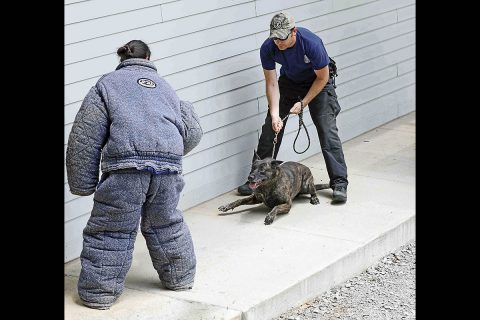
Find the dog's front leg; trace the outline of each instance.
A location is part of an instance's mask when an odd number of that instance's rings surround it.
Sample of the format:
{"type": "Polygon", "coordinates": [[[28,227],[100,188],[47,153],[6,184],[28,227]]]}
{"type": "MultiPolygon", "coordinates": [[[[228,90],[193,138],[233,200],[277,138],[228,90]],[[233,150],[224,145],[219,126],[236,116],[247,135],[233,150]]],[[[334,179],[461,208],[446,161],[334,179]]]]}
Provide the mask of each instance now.
{"type": "Polygon", "coordinates": [[[251,195],[245,198],[240,199],[225,205],[220,206],[218,209],[223,212],[227,212],[228,210],[232,210],[236,207],[240,206],[241,205],[251,205],[261,203],[255,196],[254,194],[251,195]]]}
{"type": "Polygon", "coordinates": [[[272,223],[278,213],[279,214],[287,213],[290,211],[291,207],[291,203],[287,203],[279,205],[278,205],[273,208],[267,215],[264,222],[265,225],[268,225],[272,223]]]}

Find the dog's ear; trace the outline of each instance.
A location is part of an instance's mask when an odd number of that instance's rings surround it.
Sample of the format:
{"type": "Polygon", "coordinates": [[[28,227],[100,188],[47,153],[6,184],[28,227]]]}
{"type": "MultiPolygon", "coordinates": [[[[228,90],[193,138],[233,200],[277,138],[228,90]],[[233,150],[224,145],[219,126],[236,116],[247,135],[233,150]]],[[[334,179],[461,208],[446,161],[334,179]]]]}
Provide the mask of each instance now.
{"type": "Polygon", "coordinates": [[[283,164],[283,161],[277,160],[272,160],[271,163],[272,168],[277,168],[282,162],[283,164]]]}
{"type": "Polygon", "coordinates": [[[254,155],[256,159],[257,160],[261,160],[260,156],[258,155],[256,150],[254,150],[254,155]]]}

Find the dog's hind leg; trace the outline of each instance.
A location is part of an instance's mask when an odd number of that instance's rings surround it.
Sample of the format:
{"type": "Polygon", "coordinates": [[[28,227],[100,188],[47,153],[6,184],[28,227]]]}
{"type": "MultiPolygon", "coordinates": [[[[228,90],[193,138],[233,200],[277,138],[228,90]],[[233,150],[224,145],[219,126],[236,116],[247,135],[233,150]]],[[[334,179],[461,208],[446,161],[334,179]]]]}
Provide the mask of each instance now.
{"type": "Polygon", "coordinates": [[[320,202],[316,194],[316,192],[314,188],[313,187],[313,192],[310,193],[311,197],[310,199],[310,203],[313,205],[316,205],[320,203],[320,202]]]}
{"type": "Polygon", "coordinates": [[[272,223],[278,213],[279,214],[287,213],[290,211],[291,207],[291,203],[286,203],[284,204],[278,205],[273,208],[267,215],[264,222],[265,225],[269,225],[272,223]]]}
{"type": "Polygon", "coordinates": [[[251,195],[245,198],[240,199],[225,205],[218,207],[219,210],[223,212],[227,212],[228,210],[232,210],[236,207],[240,206],[241,205],[251,205],[260,203],[263,201],[259,201],[254,194],[251,195]]]}
{"type": "Polygon", "coordinates": [[[307,189],[303,192],[306,193],[307,193],[311,195],[310,202],[312,205],[316,205],[320,203],[318,198],[316,194],[316,186],[314,183],[313,176],[310,176],[305,182],[306,186],[302,186],[302,189],[307,189]]]}

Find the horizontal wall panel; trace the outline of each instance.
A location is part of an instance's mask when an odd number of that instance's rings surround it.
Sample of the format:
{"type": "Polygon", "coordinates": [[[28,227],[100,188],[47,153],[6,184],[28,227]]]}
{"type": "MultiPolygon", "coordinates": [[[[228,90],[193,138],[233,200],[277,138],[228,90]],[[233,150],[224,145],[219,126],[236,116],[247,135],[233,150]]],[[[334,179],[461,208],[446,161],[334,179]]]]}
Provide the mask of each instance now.
{"type": "Polygon", "coordinates": [[[337,124],[342,141],[348,140],[401,116],[405,114],[400,112],[399,106],[405,107],[407,104],[415,102],[411,98],[414,94],[414,86],[411,85],[392,92],[389,94],[363,104],[357,108],[351,109],[340,114],[337,119],[337,124]]]}
{"type": "Polygon", "coordinates": [[[341,106],[344,111],[358,106],[367,102],[378,98],[391,92],[398,90],[411,84],[415,83],[415,72],[411,72],[395,78],[382,83],[373,87],[368,88],[354,94],[350,95],[343,98],[339,96],[339,102],[341,106]]]}
{"type": "Polygon", "coordinates": [[[65,86],[64,93],[64,104],[69,104],[81,101],[85,98],[91,87],[95,85],[99,78],[94,78],[78,82],[65,86]]]}
{"type": "Polygon", "coordinates": [[[73,122],[74,122],[76,116],[79,110],[81,105],[81,101],[79,101],[74,103],[66,105],[65,104],[64,111],[64,124],[69,124],[73,122]]]}
{"type": "Polygon", "coordinates": [[[399,92],[395,92],[396,97],[397,95],[398,107],[398,116],[402,116],[416,110],[416,89],[415,84],[413,84],[406,88],[398,91],[399,92]]]}
{"type": "Polygon", "coordinates": [[[217,62],[187,70],[170,76],[166,76],[165,79],[167,81],[177,90],[184,88],[210,80],[223,76],[254,67],[259,65],[258,56],[256,51],[250,51],[250,52],[228,58],[217,62]]]}
{"type": "Polygon", "coordinates": [[[264,94],[265,88],[265,82],[261,80],[259,81],[233,90],[223,93],[206,98],[199,101],[194,102],[194,107],[197,114],[201,117],[245,102],[256,98],[264,94]]]}
{"type": "Polygon", "coordinates": [[[64,2],[66,6],[70,4],[81,2],[87,1],[89,0],[64,0],[64,2]]]}
{"type": "MultiPolygon", "coordinates": [[[[291,7],[287,9],[289,13],[294,19],[296,25],[300,25],[303,20],[315,18],[319,16],[325,15],[329,13],[331,8],[331,0],[324,0],[322,1],[310,2],[302,1],[306,4],[299,6],[291,7]]],[[[269,34],[269,27],[272,16],[281,10],[271,10],[276,5],[272,5],[268,11],[269,11],[266,16],[267,18],[266,25],[267,37],[269,34]]],[[[257,9],[258,11],[258,4],[257,9]]]]}
{"type": "Polygon", "coordinates": [[[415,45],[411,45],[404,48],[387,53],[361,62],[354,65],[343,68],[337,61],[338,75],[336,78],[336,83],[339,88],[345,83],[362,76],[396,64],[403,61],[408,60],[415,56],[415,45]]]}
{"type": "MultiPolygon", "coordinates": [[[[68,44],[82,41],[128,30],[136,28],[140,28],[148,25],[160,23],[162,20],[160,5],[154,7],[146,8],[105,17],[99,19],[89,20],[65,26],[64,30],[65,36],[65,44],[68,44]]],[[[117,47],[121,45],[123,44],[117,44],[117,47]]]]}
{"type": "Polygon", "coordinates": [[[334,0],[333,3],[333,11],[337,11],[346,9],[352,7],[363,5],[366,3],[375,1],[377,0],[334,0]]]}
{"type": "Polygon", "coordinates": [[[66,222],[64,226],[64,262],[67,262],[79,257],[83,246],[83,231],[91,214],[87,213],[73,220],[66,222]]]}
{"type": "Polygon", "coordinates": [[[208,149],[225,142],[239,137],[257,130],[263,123],[264,117],[259,115],[255,115],[255,116],[236,122],[230,125],[219,128],[204,134],[198,146],[192,150],[192,154],[208,149]]]}
{"type": "MultiPolygon", "coordinates": [[[[250,18],[255,16],[255,10],[253,2],[243,4],[204,13],[172,21],[166,22],[122,32],[106,35],[100,38],[91,39],[87,42],[71,44],[65,46],[65,64],[77,61],[85,60],[85,57],[95,57],[104,54],[111,53],[115,53],[118,47],[133,39],[138,39],[141,34],[140,39],[149,44],[164,40],[207,29],[211,29],[219,26],[250,18]]],[[[157,59],[153,50],[152,52],[152,59],[157,59]]]]}
{"type": "MultiPolygon", "coordinates": [[[[74,195],[70,192],[69,186],[68,186],[66,177],[65,175],[64,181],[65,179],[64,190],[64,202],[67,202],[75,199],[79,197],[80,196],[74,195]]],[[[65,170],[66,172],[66,169],[65,170]]]]}
{"type": "Polygon", "coordinates": [[[159,5],[169,1],[161,0],[138,0],[134,1],[128,0],[91,0],[89,1],[85,1],[72,5],[65,6],[64,17],[64,21],[65,25],[98,18],[125,12],[132,11],[147,7],[159,5]]]}
{"type": "Polygon", "coordinates": [[[246,70],[240,71],[234,74],[207,81],[188,88],[178,90],[177,93],[182,100],[193,101],[204,99],[211,96],[219,94],[245,86],[259,81],[264,79],[263,71],[259,67],[255,67],[246,70]]]}
{"type": "Polygon", "coordinates": [[[384,41],[373,45],[333,57],[336,61],[339,68],[338,72],[341,73],[341,68],[345,68],[366,60],[388,53],[410,46],[415,43],[415,32],[412,32],[390,39],[384,41]]]}
{"type": "MultiPolygon", "coordinates": [[[[183,70],[187,70],[213,62],[231,57],[257,49],[254,36],[245,37],[239,38],[226,42],[193,51],[188,52],[163,59],[155,62],[157,69],[161,75],[166,76],[183,70]]],[[[256,59],[260,63],[259,58],[256,59]]]]}
{"type": "Polygon", "coordinates": [[[268,30],[268,24],[265,25],[261,23],[264,18],[251,16],[252,12],[249,9],[245,14],[241,15],[238,20],[230,22],[226,24],[217,26],[213,29],[206,29],[158,41],[150,44],[151,52],[155,52],[154,59],[160,59],[172,56],[177,54],[202,48],[251,35],[261,30],[268,30]],[[215,36],[211,36],[213,32],[215,36]]]}
{"type": "Polygon", "coordinates": [[[327,50],[330,56],[334,56],[370,46],[375,44],[415,30],[415,20],[406,20],[406,21],[362,34],[356,36],[332,43],[329,43],[327,50]]]}
{"type": "Polygon", "coordinates": [[[92,210],[93,206],[93,195],[89,195],[91,196],[81,196],[71,201],[66,203],[64,209],[65,210],[64,221],[66,222],[78,217],[86,212],[90,212],[92,210]]]}
{"type": "MultiPolygon", "coordinates": [[[[164,77],[185,70],[193,73],[195,67],[205,65],[220,60],[236,56],[257,49],[254,36],[235,39],[229,42],[226,42],[192,51],[157,60],[150,59],[155,65],[159,74],[164,77]]],[[[104,74],[114,71],[119,63],[118,57],[106,56],[64,66],[66,74],[65,79],[66,84],[72,83],[78,80],[78,76],[82,79],[86,79],[94,77],[99,78],[104,74]]],[[[259,64],[258,52],[252,53],[256,59],[259,64]]]]}
{"type": "Polygon", "coordinates": [[[396,22],[396,14],[393,10],[376,16],[370,17],[352,22],[345,25],[338,26],[325,30],[317,34],[322,38],[326,47],[329,48],[331,43],[345,39],[378,29],[385,27],[394,25],[396,22]]]}
{"type": "Polygon", "coordinates": [[[397,75],[397,66],[392,66],[367,74],[361,77],[342,84],[337,87],[336,92],[339,97],[345,97],[352,94],[362,91],[368,88],[387,81],[396,77],[397,75]]]}
{"type": "Polygon", "coordinates": [[[184,0],[180,1],[169,3],[162,6],[163,21],[167,21],[176,19],[218,9],[231,6],[248,2],[252,2],[252,0],[205,0],[201,1],[195,0],[184,0]]]}
{"type": "MultiPolygon", "coordinates": [[[[241,5],[238,11],[236,7],[225,9],[224,16],[227,17],[231,16],[238,17],[237,22],[230,22],[223,25],[215,24],[215,37],[211,37],[211,30],[193,30],[188,34],[170,34],[177,28],[170,28],[169,24],[165,23],[158,25],[148,26],[146,30],[138,29],[128,33],[115,34],[96,39],[92,39],[87,43],[82,42],[65,46],[65,63],[69,64],[73,62],[108,54],[115,55],[117,48],[140,34],[146,34],[142,40],[148,42],[152,50],[152,59],[159,59],[179,52],[183,52],[208,45],[232,39],[232,33],[239,37],[262,31],[267,31],[271,16],[254,17],[254,8],[250,6],[248,11],[241,5]],[[253,19],[247,19],[246,14],[253,19]],[[157,48],[155,42],[159,42],[157,48]]],[[[357,20],[396,8],[410,3],[413,1],[401,0],[397,1],[389,0],[382,0],[346,10],[318,17],[318,15],[326,13],[327,8],[323,9],[325,1],[315,2],[295,8],[302,18],[296,21],[307,19],[321,20],[326,22],[318,24],[321,26],[326,23],[326,28],[347,23],[353,19],[357,20]]],[[[306,20],[298,24],[309,28],[306,20]]],[[[313,28],[312,31],[321,31],[313,28]]],[[[263,41],[266,37],[262,37],[263,41]]]]}
{"type": "Polygon", "coordinates": [[[257,143],[257,132],[252,132],[245,135],[226,142],[190,156],[185,157],[183,163],[183,171],[185,175],[189,173],[217,162],[236,154],[246,150],[253,150],[257,143]]]}
{"type": "MultiPolygon", "coordinates": [[[[260,30],[268,30],[268,24],[266,23],[264,28],[260,28],[261,24],[258,22],[264,17],[254,17],[246,19],[232,22],[214,28],[216,37],[212,37],[212,29],[204,29],[186,34],[179,35],[166,39],[162,39],[152,42],[147,41],[152,53],[152,59],[156,60],[172,56],[181,53],[194,50],[238,38],[250,35],[260,30]],[[231,36],[235,33],[235,37],[231,36]]],[[[99,58],[110,59],[109,55],[116,56],[116,49],[122,44],[115,44],[111,46],[106,46],[99,43],[95,48],[91,48],[92,55],[85,55],[89,60],[81,60],[81,62],[87,62],[92,59],[99,58]]],[[[70,45],[66,47],[66,51],[70,51],[69,47],[78,47],[82,43],[70,45]]],[[[77,61],[66,60],[65,62],[69,64],[75,63],[77,61]]],[[[94,38],[88,42],[96,41],[94,38]]]]}
{"type": "MultiPolygon", "coordinates": [[[[85,80],[93,78],[92,80],[98,80],[101,76],[110,72],[114,71],[120,62],[120,58],[117,56],[116,52],[108,55],[93,59],[85,60],[80,62],[67,65],[64,67],[65,73],[64,80],[64,84],[66,85],[85,80]]],[[[117,45],[121,46],[122,44],[117,45]]]]}
{"type": "Polygon", "coordinates": [[[68,124],[70,125],[65,125],[64,128],[64,144],[68,144],[68,140],[73,124],[68,124]]]}
{"type": "MultiPolygon", "coordinates": [[[[260,48],[256,43],[249,38],[241,38],[246,35],[254,33],[258,27],[252,29],[252,26],[259,26],[264,25],[263,30],[268,31],[269,19],[261,24],[258,18],[238,22],[233,25],[229,24],[221,27],[221,30],[216,30],[215,37],[211,37],[211,33],[209,30],[203,31],[204,35],[197,39],[198,35],[186,35],[184,40],[175,38],[149,45],[152,52],[152,59],[156,64],[160,74],[165,75],[171,74],[191,67],[200,64],[204,64],[221,58],[208,58],[209,54],[201,52],[197,50],[190,52],[185,56],[179,56],[174,54],[182,53],[178,48],[183,47],[183,51],[189,51],[198,49],[199,45],[189,47],[193,39],[200,44],[199,40],[208,38],[208,40],[221,38],[218,42],[223,39],[233,41],[224,44],[220,42],[219,47],[208,47],[208,43],[201,42],[206,47],[200,50],[206,50],[212,52],[211,54],[226,56],[236,54],[234,53],[228,54],[232,50],[241,50],[244,52],[260,48]],[[162,58],[166,55],[173,56],[166,60],[156,60],[162,58]],[[202,62],[195,62],[201,57],[202,62]],[[232,40],[232,33],[236,36],[232,40]],[[242,43],[237,43],[234,41],[242,41],[242,43]],[[160,56],[156,55],[161,52],[160,56]]],[[[90,78],[95,77],[99,77],[103,74],[113,71],[118,64],[118,58],[115,52],[112,52],[107,55],[67,65],[65,68],[65,83],[68,84],[90,78]]],[[[316,12],[314,3],[304,7],[307,12],[316,12]]],[[[264,37],[262,37],[262,43],[269,34],[266,32],[264,37]]]]}
{"type": "MultiPolygon", "coordinates": [[[[355,22],[361,20],[371,17],[373,18],[384,13],[393,12],[400,6],[410,3],[412,2],[409,0],[400,0],[396,1],[392,0],[383,0],[379,1],[371,2],[364,5],[355,7],[340,11],[330,13],[326,15],[322,15],[314,17],[313,18],[298,22],[298,26],[303,26],[315,33],[317,33],[323,40],[323,32],[331,28],[339,26],[343,26],[347,28],[355,22]]],[[[337,41],[333,37],[331,41],[337,41]]],[[[354,32],[357,30],[351,30],[354,32]]]]}
{"type": "Polygon", "coordinates": [[[278,0],[274,1],[268,0],[256,0],[256,11],[257,15],[263,15],[272,13],[272,17],[276,13],[280,11],[285,10],[289,12],[294,18],[297,18],[292,9],[295,9],[297,7],[314,2],[323,6],[328,10],[331,10],[331,6],[332,0],[315,1],[307,0],[278,0]]]}
{"type": "Polygon", "coordinates": [[[402,75],[416,69],[416,59],[414,58],[408,60],[398,64],[398,75],[402,75]]]}
{"type": "Polygon", "coordinates": [[[180,207],[184,210],[200,202],[204,199],[211,198],[237,187],[242,180],[246,179],[251,166],[252,151],[248,150],[218,162],[214,163],[207,167],[190,173],[184,176],[185,181],[185,185],[180,203],[180,207]]]}
{"type": "Polygon", "coordinates": [[[215,113],[210,114],[201,118],[201,125],[204,133],[207,133],[221,127],[237,122],[250,117],[258,113],[258,101],[259,100],[255,99],[248,102],[226,109],[220,111],[215,113]]]}
{"type": "Polygon", "coordinates": [[[416,16],[416,10],[415,5],[411,5],[397,10],[398,16],[398,20],[399,22],[405,20],[413,18],[416,16]]]}

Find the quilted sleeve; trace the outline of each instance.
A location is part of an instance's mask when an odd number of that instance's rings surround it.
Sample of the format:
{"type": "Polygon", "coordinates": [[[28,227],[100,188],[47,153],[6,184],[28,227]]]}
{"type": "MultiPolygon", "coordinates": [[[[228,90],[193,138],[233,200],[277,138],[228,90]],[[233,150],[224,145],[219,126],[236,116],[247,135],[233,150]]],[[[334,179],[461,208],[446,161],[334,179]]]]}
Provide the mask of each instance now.
{"type": "Polygon", "coordinates": [[[109,120],[105,105],[96,88],[94,85],[91,89],[83,101],[79,111],[76,116],[69,136],[66,157],[66,164],[68,183],[72,194],[83,196],[89,195],[95,192],[98,181],[99,173],[99,168],[102,149],[106,142],[108,136],[109,120]]]}
{"type": "Polygon", "coordinates": [[[184,144],[184,155],[188,154],[190,151],[198,145],[203,135],[203,130],[202,130],[198,116],[195,112],[193,105],[187,101],[180,101],[180,105],[182,120],[184,128],[183,140],[184,144]]]}

